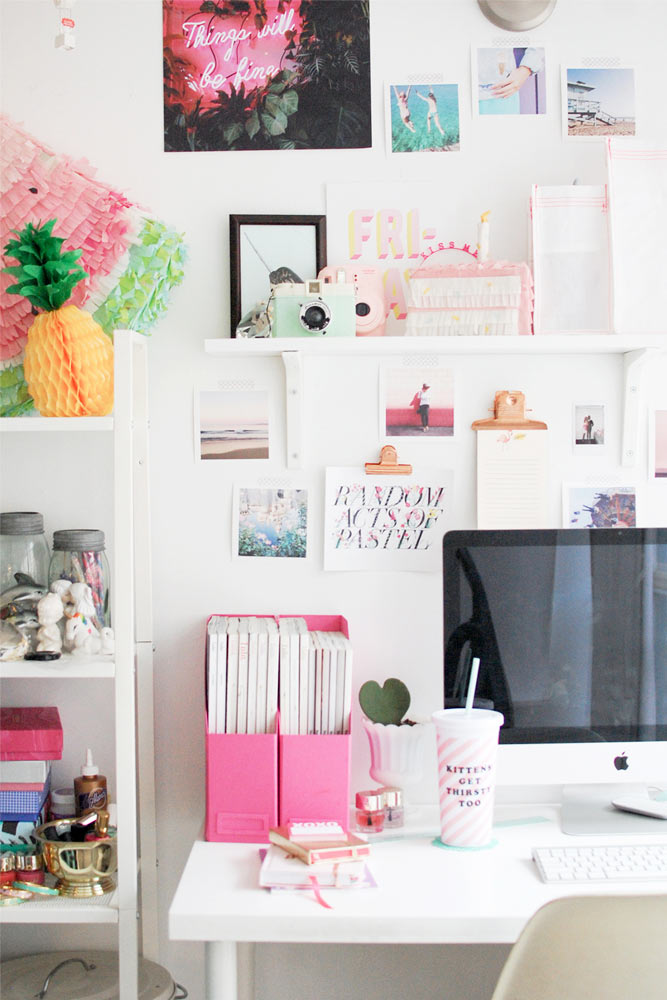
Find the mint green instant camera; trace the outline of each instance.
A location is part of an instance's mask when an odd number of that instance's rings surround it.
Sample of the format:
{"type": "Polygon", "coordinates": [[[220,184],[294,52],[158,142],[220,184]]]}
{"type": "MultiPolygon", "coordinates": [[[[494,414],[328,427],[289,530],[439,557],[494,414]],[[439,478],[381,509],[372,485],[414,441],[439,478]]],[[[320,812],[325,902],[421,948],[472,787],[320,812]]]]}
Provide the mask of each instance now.
{"type": "Polygon", "coordinates": [[[273,286],[271,307],[272,336],[293,338],[318,336],[339,337],[354,337],[356,332],[355,292],[353,283],[339,282],[326,282],[317,278],[301,283],[281,283],[273,286]]]}

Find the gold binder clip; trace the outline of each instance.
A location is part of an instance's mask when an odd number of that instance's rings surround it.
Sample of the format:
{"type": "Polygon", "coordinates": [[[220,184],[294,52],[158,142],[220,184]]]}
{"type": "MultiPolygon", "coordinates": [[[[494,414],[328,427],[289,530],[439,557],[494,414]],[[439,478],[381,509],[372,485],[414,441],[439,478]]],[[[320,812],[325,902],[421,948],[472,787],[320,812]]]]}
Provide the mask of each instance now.
{"type": "Polygon", "coordinates": [[[494,408],[494,417],[475,421],[470,425],[476,430],[500,428],[507,429],[547,429],[547,424],[542,421],[530,420],[525,417],[525,396],[523,392],[503,390],[495,393],[494,408]]]}
{"type": "Polygon", "coordinates": [[[365,463],[365,470],[367,474],[381,474],[406,475],[412,473],[412,465],[408,464],[399,464],[397,458],[397,452],[395,447],[391,445],[384,445],[381,450],[379,463],[373,463],[369,462],[365,463]]]}

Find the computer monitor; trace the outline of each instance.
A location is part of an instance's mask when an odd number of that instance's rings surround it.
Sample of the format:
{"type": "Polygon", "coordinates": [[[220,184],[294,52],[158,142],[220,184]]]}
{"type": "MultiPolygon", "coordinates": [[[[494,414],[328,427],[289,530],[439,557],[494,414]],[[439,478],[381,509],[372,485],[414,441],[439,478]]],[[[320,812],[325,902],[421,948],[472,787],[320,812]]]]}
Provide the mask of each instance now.
{"type": "Polygon", "coordinates": [[[667,787],[667,528],[600,529],[489,530],[449,531],[443,541],[444,663],[445,707],[461,705],[465,701],[472,658],[480,660],[475,706],[492,707],[504,714],[498,760],[498,790],[521,789],[522,797],[547,801],[562,795],[562,827],[572,833],[620,832],[655,829],[655,822],[613,809],[611,799],[622,789],[667,787]]]}

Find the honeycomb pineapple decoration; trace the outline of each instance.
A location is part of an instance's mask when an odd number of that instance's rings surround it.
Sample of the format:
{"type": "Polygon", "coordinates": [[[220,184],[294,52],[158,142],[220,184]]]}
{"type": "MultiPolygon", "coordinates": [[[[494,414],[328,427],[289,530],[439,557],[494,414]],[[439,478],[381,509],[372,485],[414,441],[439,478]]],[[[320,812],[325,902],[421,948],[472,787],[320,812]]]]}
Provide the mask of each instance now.
{"type": "Polygon", "coordinates": [[[24,360],[24,370],[28,389],[40,414],[50,417],[102,416],[109,414],[113,406],[113,342],[89,313],[67,302],[75,284],[88,275],[78,263],[82,250],[61,251],[64,240],[51,232],[57,220],[53,219],[42,225],[27,224],[5,247],[5,254],[18,260],[20,264],[2,269],[18,279],[6,292],[24,295],[39,312],[28,331],[24,360]]]}

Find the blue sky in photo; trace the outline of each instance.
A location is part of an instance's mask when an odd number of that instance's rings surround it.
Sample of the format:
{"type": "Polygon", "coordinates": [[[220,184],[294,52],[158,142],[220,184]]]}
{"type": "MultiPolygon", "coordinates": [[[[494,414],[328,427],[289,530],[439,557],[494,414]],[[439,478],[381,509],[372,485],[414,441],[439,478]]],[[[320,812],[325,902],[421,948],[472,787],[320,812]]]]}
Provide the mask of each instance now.
{"type": "Polygon", "coordinates": [[[596,88],[587,95],[592,100],[599,101],[602,110],[615,117],[635,117],[634,69],[608,68],[568,68],[567,73],[567,83],[581,82],[596,88]]]}

